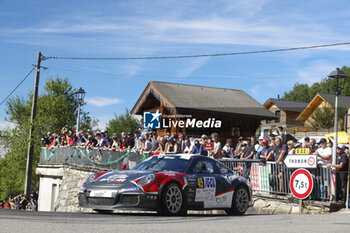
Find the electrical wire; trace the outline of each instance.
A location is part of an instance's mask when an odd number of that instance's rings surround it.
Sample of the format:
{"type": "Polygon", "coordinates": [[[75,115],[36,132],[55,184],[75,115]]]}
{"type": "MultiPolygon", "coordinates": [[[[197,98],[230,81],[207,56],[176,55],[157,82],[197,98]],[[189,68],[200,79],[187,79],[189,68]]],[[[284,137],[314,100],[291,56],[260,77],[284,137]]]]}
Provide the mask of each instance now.
{"type": "Polygon", "coordinates": [[[35,65],[30,71],[18,85],[8,94],[6,98],[4,98],[0,104],[0,106],[13,94],[22,83],[26,80],[36,67],[35,65]]]}
{"type": "Polygon", "coordinates": [[[350,45],[350,42],[343,42],[341,43],[325,44],[321,45],[307,46],[288,48],[277,49],[265,50],[250,51],[242,52],[220,53],[214,54],[207,54],[191,55],[169,56],[165,56],[143,57],[117,57],[113,58],[93,57],[90,58],[86,57],[67,57],[47,56],[43,56],[43,60],[53,59],[70,60],[139,60],[172,59],[194,58],[205,57],[227,56],[240,55],[255,54],[264,53],[281,52],[285,51],[302,50],[320,48],[339,46],[346,45],[350,45]]]}

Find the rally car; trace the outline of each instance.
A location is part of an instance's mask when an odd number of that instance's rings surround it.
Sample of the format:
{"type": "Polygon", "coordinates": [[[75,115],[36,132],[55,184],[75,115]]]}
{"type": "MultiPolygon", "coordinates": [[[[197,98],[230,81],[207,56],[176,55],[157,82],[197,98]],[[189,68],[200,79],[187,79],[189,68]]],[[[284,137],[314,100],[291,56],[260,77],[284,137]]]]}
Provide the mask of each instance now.
{"type": "Polygon", "coordinates": [[[180,154],[176,155],[159,155],[153,156],[137,165],[130,170],[123,171],[101,172],[92,174],[83,185],[79,193],[79,207],[86,208],[91,208],[98,212],[103,213],[111,212],[115,209],[135,209],[156,211],[162,215],[183,215],[187,213],[187,210],[199,210],[222,209],[226,211],[228,215],[243,215],[252,203],[250,190],[245,179],[234,174],[235,173],[218,161],[205,156],[195,155],[180,154]]]}

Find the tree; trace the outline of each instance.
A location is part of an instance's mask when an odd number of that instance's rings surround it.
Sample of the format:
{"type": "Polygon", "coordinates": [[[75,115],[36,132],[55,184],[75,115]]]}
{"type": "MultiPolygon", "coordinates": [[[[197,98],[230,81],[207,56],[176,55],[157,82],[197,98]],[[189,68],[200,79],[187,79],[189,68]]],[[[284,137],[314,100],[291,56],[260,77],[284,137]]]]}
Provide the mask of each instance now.
{"type": "Polygon", "coordinates": [[[120,115],[119,116],[115,115],[115,118],[111,120],[107,123],[106,128],[107,129],[109,133],[116,133],[120,138],[121,132],[132,132],[138,127],[138,123],[136,119],[131,115],[128,109],[126,109],[125,113],[120,115]]]}
{"type": "MultiPolygon", "coordinates": [[[[306,125],[305,126],[310,129],[316,131],[320,130],[321,129],[326,129],[329,131],[330,128],[334,127],[334,112],[333,108],[327,106],[325,107],[316,109],[312,115],[311,115],[310,119],[306,125]]],[[[346,108],[342,107],[341,106],[338,110],[338,125],[339,129],[343,130],[344,128],[344,117],[346,113],[346,108]]]]}
{"type": "MultiPolygon", "coordinates": [[[[285,92],[282,98],[282,99],[286,100],[306,102],[310,102],[312,99],[317,93],[317,92],[335,94],[336,79],[331,79],[327,77],[328,78],[323,78],[320,82],[316,82],[310,85],[306,84],[301,84],[297,83],[294,85],[292,90],[288,92],[285,92]]],[[[348,77],[346,80],[342,79],[340,80],[339,85],[340,86],[344,86],[344,89],[341,90],[341,94],[346,96],[350,96],[350,67],[343,66],[341,69],[348,77]]]]}
{"type": "MultiPolygon", "coordinates": [[[[7,138],[8,142],[7,146],[8,150],[0,164],[0,198],[17,195],[23,193],[28,140],[28,135],[30,124],[30,116],[32,101],[32,93],[25,97],[19,97],[11,98],[7,103],[7,120],[15,124],[14,128],[2,131],[3,136],[7,138]]],[[[48,131],[53,132],[60,132],[64,125],[74,126],[76,121],[78,101],[74,98],[75,90],[67,79],[62,79],[58,77],[54,79],[52,78],[45,82],[44,89],[44,93],[38,97],[37,116],[35,122],[33,123],[34,127],[33,137],[34,153],[33,163],[34,167],[33,171],[32,190],[37,188],[38,178],[35,174],[35,166],[39,161],[40,149],[41,151],[40,139],[47,134],[48,131]]],[[[82,111],[82,129],[92,128],[96,122],[91,119],[88,112],[82,111]]]]}

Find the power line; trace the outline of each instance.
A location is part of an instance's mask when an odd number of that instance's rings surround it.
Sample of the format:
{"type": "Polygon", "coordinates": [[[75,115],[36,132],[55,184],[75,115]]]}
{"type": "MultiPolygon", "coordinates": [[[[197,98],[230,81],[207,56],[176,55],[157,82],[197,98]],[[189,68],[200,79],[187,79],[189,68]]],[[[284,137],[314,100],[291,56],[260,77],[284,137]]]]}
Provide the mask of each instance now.
{"type": "Polygon", "coordinates": [[[43,55],[42,60],[52,59],[71,60],[139,60],[172,59],[191,58],[206,57],[227,56],[240,55],[255,54],[264,53],[281,52],[285,51],[302,50],[320,48],[339,46],[346,45],[350,45],[350,42],[341,42],[343,43],[325,44],[321,45],[307,46],[288,48],[277,49],[265,50],[250,51],[242,52],[222,53],[212,54],[187,55],[173,56],[165,56],[143,57],[123,57],[107,58],[99,57],[101,58],[95,57],[90,58],[84,57],[66,57],[48,56],[44,56],[43,55]]]}
{"type": "Polygon", "coordinates": [[[0,104],[0,106],[13,94],[16,90],[29,76],[34,70],[36,67],[35,65],[30,71],[18,85],[11,91],[5,99],[3,99],[3,100],[0,104]]]}

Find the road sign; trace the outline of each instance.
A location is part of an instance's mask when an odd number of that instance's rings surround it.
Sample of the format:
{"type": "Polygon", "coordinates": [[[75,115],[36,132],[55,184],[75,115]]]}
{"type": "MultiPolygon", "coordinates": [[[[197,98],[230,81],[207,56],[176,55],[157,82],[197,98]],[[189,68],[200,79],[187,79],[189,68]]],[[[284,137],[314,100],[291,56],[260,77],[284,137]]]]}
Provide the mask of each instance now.
{"type": "Polygon", "coordinates": [[[310,154],[310,149],[308,148],[296,148],[295,150],[295,154],[299,154],[297,155],[304,154],[310,154]]]}
{"type": "Polygon", "coordinates": [[[308,155],[287,155],[287,156],[284,161],[284,164],[289,168],[316,168],[317,166],[317,159],[316,155],[312,154],[308,155]]]}
{"type": "Polygon", "coordinates": [[[305,169],[299,169],[294,172],[293,173],[290,179],[290,189],[292,193],[296,198],[300,199],[304,199],[308,197],[311,193],[313,189],[313,179],[309,171],[305,169]]]}
{"type": "Polygon", "coordinates": [[[214,150],[214,143],[204,143],[203,150],[206,151],[210,151],[214,150]]]}

